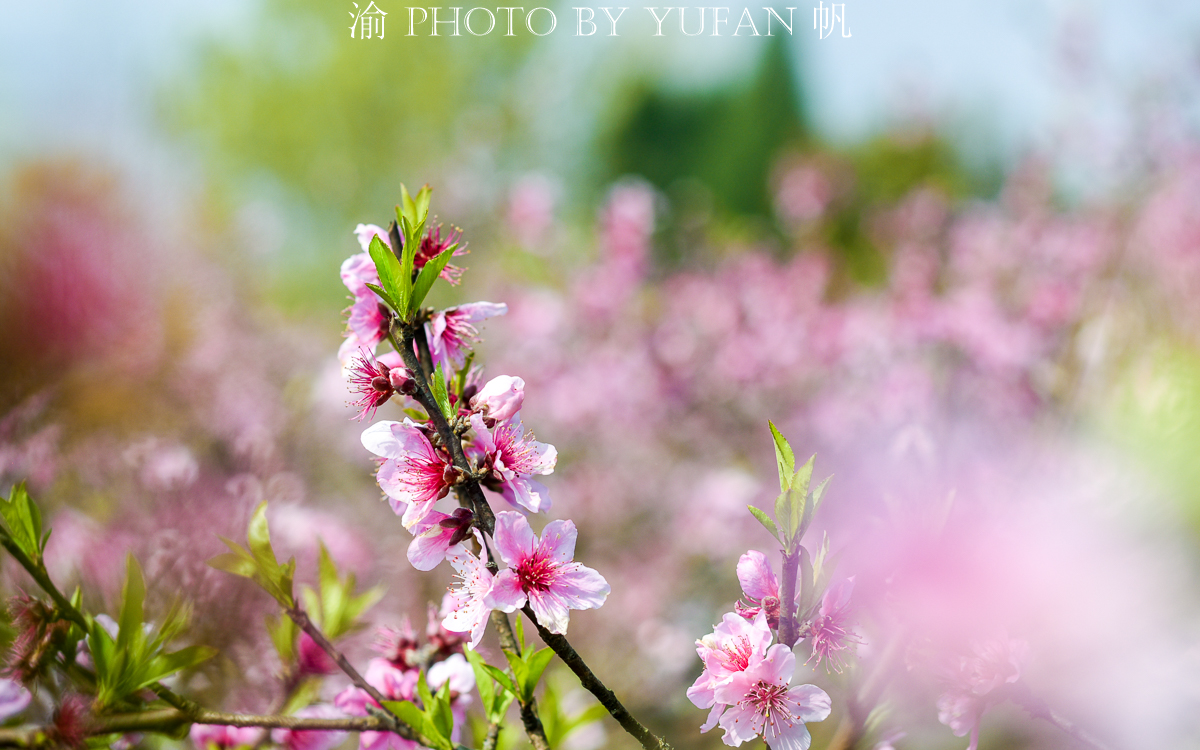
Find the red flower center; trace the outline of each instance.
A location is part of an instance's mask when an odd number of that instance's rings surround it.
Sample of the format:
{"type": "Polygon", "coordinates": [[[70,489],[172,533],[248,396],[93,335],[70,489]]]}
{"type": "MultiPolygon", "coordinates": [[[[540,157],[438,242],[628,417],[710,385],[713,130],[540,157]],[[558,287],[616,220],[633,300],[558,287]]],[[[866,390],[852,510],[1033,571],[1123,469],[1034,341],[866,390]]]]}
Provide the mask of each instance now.
{"type": "Polygon", "coordinates": [[[547,559],[539,554],[520,562],[517,567],[517,575],[522,588],[526,593],[532,590],[545,591],[550,588],[554,577],[554,565],[547,559]]]}

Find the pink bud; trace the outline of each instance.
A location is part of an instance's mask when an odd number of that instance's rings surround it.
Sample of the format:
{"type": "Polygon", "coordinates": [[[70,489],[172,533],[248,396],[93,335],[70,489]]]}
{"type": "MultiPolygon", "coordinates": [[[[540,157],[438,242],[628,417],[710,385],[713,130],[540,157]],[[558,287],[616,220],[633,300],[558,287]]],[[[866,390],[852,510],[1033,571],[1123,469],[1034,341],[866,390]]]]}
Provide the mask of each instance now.
{"type": "Polygon", "coordinates": [[[502,375],[492,379],[471,399],[472,410],[481,411],[490,419],[500,422],[507,421],[520,411],[523,403],[525,383],[522,378],[502,375]]]}

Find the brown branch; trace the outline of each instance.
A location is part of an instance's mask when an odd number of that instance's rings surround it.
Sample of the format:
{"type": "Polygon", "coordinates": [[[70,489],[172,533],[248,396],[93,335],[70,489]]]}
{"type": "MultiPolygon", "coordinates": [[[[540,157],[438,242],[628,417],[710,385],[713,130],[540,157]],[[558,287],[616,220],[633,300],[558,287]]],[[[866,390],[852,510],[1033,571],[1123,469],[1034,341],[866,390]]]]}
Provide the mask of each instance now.
{"type": "Polygon", "coordinates": [[[564,636],[549,632],[538,621],[530,606],[526,604],[522,611],[535,626],[541,638],[577,676],[582,686],[594,695],[626,732],[636,738],[646,750],[671,750],[671,745],[648,730],[629,712],[610,689],[601,681],[594,674],[564,636]]]}

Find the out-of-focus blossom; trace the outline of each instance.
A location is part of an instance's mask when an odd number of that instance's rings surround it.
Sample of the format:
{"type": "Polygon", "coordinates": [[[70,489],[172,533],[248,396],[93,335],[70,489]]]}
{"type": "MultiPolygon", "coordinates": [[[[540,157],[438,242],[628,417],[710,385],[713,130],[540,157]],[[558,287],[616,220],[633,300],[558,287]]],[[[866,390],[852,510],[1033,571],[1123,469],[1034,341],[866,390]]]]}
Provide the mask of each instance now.
{"type": "Polygon", "coordinates": [[[189,737],[198,750],[233,750],[237,748],[254,747],[263,736],[265,730],[255,727],[241,727],[217,725],[193,724],[189,732],[189,737]]]}
{"type": "MultiPolygon", "coordinates": [[[[271,741],[285,750],[331,750],[342,743],[349,733],[345,731],[294,730],[283,728],[271,730],[271,741]]],[[[326,704],[314,704],[301,709],[294,714],[297,718],[341,718],[345,716],[333,706],[326,704]]]]}
{"type": "MultiPolygon", "coordinates": [[[[376,658],[370,661],[364,677],[368,684],[375,688],[388,700],[415,700],[419,673],[417,669],[401,669],[388,659],[376,658]]],[[[417,743],[403,739],[390,732],[372,732],[360,732],[360,750],[415,750],[419,747],[417,743]]],[[[378,706],[366,692],[354,686],[350,686],[337,695],[334,701],[334,707],[351,716],[369,716],[367,705],[378,706]]]]}
{"type": "Polygon", "coordinates": [[[795,667],[795,656],[787,646],[778,643],[767,650],[762,659],[752,659],[746,669],[733,673],[727,681],[716,687],[714,693],[715,701],[729,705],[718,722],[725,731],[723,741],[729,745],[736,746],[761,736],[772,750],[806,750],[812,741],[805,723],[825,720],[831,712],[831,700],[824,691],[812,684],[789,687],[795,667]]]}
{"type": "Polygon", "coordinates": [[[737,576],[749,605],[739,601],[735,606],[736,613],[746,618],[753,618],[760,612],[765,613],[767,622],[771,629],[778,629],[781,601],[778,581],[765,555],[757,550],[749,550],[740,557],[737,567],[737,576]]]}
{"type": "Polygon", "coordinates": [[[775,196],[775,207],[780,216],[787,221],[800,223],[812,221],[822,216],[831,200],[833,191],[830,181],[818,167],[807,165],[801,165],[788,170],[784,173],[775,196]]]}
{"type": "Polygon", "coordinates": [[[476,302],[449,308],[445,310],[436,312],[426,324],[426,332],[431,356],[435,365],[442,364],[447,374],[458,370],[465,364],[466,352],[478,338],[478,331],[475,324],[487,319],[505,314],[508,306],[504,303],[476,302]]]}
{"type": "Polygon", "coordinates": [[[547,177],[533,173],[518,180],[511,190],[509,196],[507,218],[508,224],[518,243],[535,252],[541,251],[540,244],[546,232],[553,224],[556,199],[556,185],[547,177]]]}
{"type": "Polygon", "coordinates": [[[423,431],[407,418],[404,422],[382,421],[369,426],[362,436],[363,446],[384,460],[377,474],[378,483],[388,497],[394,512],[401,516],[405,527],[411,529],[427,515],[437,501],[447,495],[456,477],[454,467],[440,451],[436,451],[423,431]]]}
{"type": "Polygon", "coordinates": [[[764,657],[773,639],[765,614],[760,611],[750,621],[738,614],[726,614],[711,634],[696,642],[697,652],[704,665],[704,670],[687,692],[688,698],[699,708],[711,708],[710,715],[700,731],[706,732],[714,727],[726,706],[715,701],[715,688],[729,679],[734,673],[746,670],[752,662],[764,657]]]}
{"type": "Polygon", "coordinates": [[[443,609],[446,613],[441,626],[450,631],[470,634],[469,648],[475,649],[481,640],[492,608],[486,600],[493,586],[493,575],[487,568],[486,562],[459,545],[450,551],[447,556],[459,580],[457,585],[448,592],[443,602],[443,609]]]}
{"type": "Polygon", "coordinates": [[[22,712],[29,704],[33,695],[17,681],[6,678],[0,678],[0,721],[4,721],[22,712]]]}
{"type": "Polygon", "coordinates": [[[523,404],[525,383],[523,378],[503,375],[488,381],[470,401],[471,409],[479,411],[484,415],[485,424],[490,426],[496,422],[507,422],[519,412],[523,404]]]}
{"type": "Polygon", "coordinates": [[[431,690],[435,692],[448,682],[450,687],[452,700],[463,698],[470,701],[470,693],[474,688],[476,683],[474,671],[462,654],[453,654],[447,658],[432,665],[428,672],[428,683],[431,690]]]}
{"type": "Polygon", "coordinates": [[[546,525],[539,540],[524,516],[514,511],[497,513],[494,540],[497,553],[509,567],[497,574],[484,603],[508,613],[520,608],[528,601],[539,622],[551,632],[561,634],[566,632],[570,609],[591,609],[601,607],[610,591],[609,585],[599,573],[572,560],[578,531],[571,520],[555,520],[546,525]]]}
{"type": "Polygon", "coordinates": [[[971,735],[968,750],[975,750],[978,744],[980,721],[983,714],[997,699],[994,693],[998,687],[1016,682],[1020,678],[1022,662],[1027,658],[1028,646],[1026,642],[1002,635],[974,645],[969,655],[961,656],[946,675],[947,689],[937,700],[938,720],[952,729],[955,736],[971,735]]]}
{"type": "Polygon", "coordinates": [[[523,435],[523,425],[519,414],[515,414],[509,421],[496,424],[491,431],[487,429],[482,415],[475,413],[469,419],[477,437],[472,452],[480,463],[491,471],[491,476],[485,481],[493,485],[510,502],[534,512],[541,512],[549,509],[551,502],[548,491],[541,483],[530,478],[534,475],[547,475],[553,472],[557,459],[557,452],[554,446],[533,440],[531,435],[523,435]]]}
{"type": "Polygon", "coordinates": [[[137,467],[141,483],[149,489],[162,491],[185,488],[195,482],[199,474],[199,464],[190,450],[184,445],[166,442],[155,438],[148,438],[128,447],[123,454],[126,461],[131,465],[137,467]]]}
{"type": "Polygon", "coordinates": [[[431,510],[412,527],[414,538],[408,549],[407,556],[411,564],[418,570],[425,571],[432,570],[446,558],[449,550],[463,540],[469,533],[473,523],[473,512],[466,508],[459,508],[449,515],[437,511],[431,510]]]}
{"type": "Polygon", "coordinates": [[[824,662],[827,669],[831,668],[840,674],[845,665],[843,653],[851,644],[862,642],[848,627],[849,605],[855,579],[851,577],[832,586],[824,593],[817,614],[801,635],[811,639],[812,653],[806,664],[815,660],[817,666],[824,662]]]}
{"type": "Polygon", "coordinates": [[[342,264],[340,274],[343,282],[354,298],[348,311],[346,339],[338,350],[339,361],[345,363],[362,350],[373,353],[378,343],[386,337],[389,321],[389,317],[381,299],[367,287],[368,283],[378,286],[380,282],[377,270],[369,255],[365,252],[348,257],[342,264]]]}
{"type": "Polygon", "coordinates": [[[339,668],[330,655],[322,648],[306,633],[301,632],[297,641],[297,671],[300,676],[319,675],[331,675],[339,672],[339,668]]]}

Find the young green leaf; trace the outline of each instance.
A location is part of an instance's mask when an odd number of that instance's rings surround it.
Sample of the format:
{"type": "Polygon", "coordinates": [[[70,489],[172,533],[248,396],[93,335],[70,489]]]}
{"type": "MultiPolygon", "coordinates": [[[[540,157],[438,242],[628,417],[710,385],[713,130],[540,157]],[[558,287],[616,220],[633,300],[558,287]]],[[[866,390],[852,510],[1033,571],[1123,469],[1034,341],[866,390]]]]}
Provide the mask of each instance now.
{"type": "Polygon", "coordinates": [[[434,258],[427,260],[420,272],[414,284],[412,295],[405,313],[406,317],[410,317],[419,309],[439,275],[457,248],[457,244],[454,244],[434,258]]]}
{"type": "Polygon", "coordinates": [[[450,685],[448,679],[437,692],[432,703],[426,710],[441,737],[450,737],[453,730],[453,716],[450,706],[450,685]]]}
{"type": "Polygon", "coordinates": [[[383,706],[393,713],[430,743],[430,746],[438,750],[453,750],[453,745],[447,737],[442,737],[428,714],[409,701],[384,701],[383,706]]]}
{"type": "Polygon", "coordinates": [[[432,188],[427,183],[418,192],[413,201],[414,212],[416,223],[423,223],[428,216],[431,199],[432,188]]]}
{"type": "Polygon", "coordinates": [[[42,532],[40,511],[27,492],[23,482],[12,488],[7,502],[0,503],[0,517],[3,517],[8,534],[16,544],[35,564],[40,561],[45,538],[42,532]]]}
{"type": "MultiPolygon", "coordinates": [[[[390,308],[398,313],[402,312],[399,308],[397,304],[393,299],[382,287],[371,283],[364,282],[366,287],[368,288],[383,300],[390,308]]],[[[397,267],[398,269],[398,261],[396,261],[397,267]]]]}
{"type": "Polygon", "coordinates": [[[789,548],[794,535],[789,533],[791,528],[789,521],[792,512],[793,498],[792,493],[785,490],[776,498],[775,505],[775,516],[780,526],[781,537],[781,541],[785,548],[789,548]]]}
{"type": "Polygon", "coordinates": [[[750,512],[776,540],[782,544],[782,540],[779,537],[779,531],[774,521],[762,510],[754,506],[747,506],[750,512]]]}
{"type": "Polygon", "coordinates": [[[517,616],[515,624],[515,628],[516,638],[522,655],[528,650],[528,644],[526,640],[524,626],[524,620],[519,616],[517,616]]]}
{"type": "Polygon", "coordinates": [[[430,388],[435,400],[446,419],[451,420],[454,418],[455,414],[450,404],[446,384],[446,380],[443,366],[440,362],[430,380],[430,388]]]}
{"type": "Polygon", "coordinates": [[[555,654],[548,646],[535,652],[531,653],[525,658],[526,670],[522,687],[524,698],[527,703],[532,698],[534,690],[541,678],[544,671],[555,654]]]}
{"type": "MultiPolygon", "coordinates": [[[[485,712],[489,712],[495,695],[494,681],[483,668],[484,663],[482,657],[472,649],[464,649],[463,654],[471,666],[476,679],[476,688],[479,694],[485,712]]],[[[489,714],[489,722],[492,719],[489,714]]]]}
{"type": "Polygon", "coordinates": [[[777,461],[780,482],[781,492],[786,492],[790,486],[790,482],[795,470],[795,460],[794,453],[790,445],[770,420],[769,425],[773,439],[777,461]]]}
{"type": "Polygon", "coordinates": [[[292,664],[296,657],[296,642],[299,632],[298,627],[290,617],[284,616],[266,616],[266,627],[279,656],[282,664],[286,666],[292,664]]]}
{"type": "Polygon", "coordinates": [[[122,605],[118,621],[118,634],[116,644],[118,652],[130,651],[139,646],[144,634],[142,626],[144,619],[145,584],[140,566],[132,554],[128,554],[126,579],[123,588],[122,605]]]}
{"type": "Polygon", "coordinates": [[[481,665],[484,671],[489,675],[509,693],[515,696],[518,691],[511,677],[507,674],[496,667],[485,663],[481,665]]]}
{"type": "Polygon", "coordinates": [[[382,288],[386,295],[385,299],[392,308],[398,312],[403,312],[407,305],[407,293],[410,287],[411,280],[406,285],[401,264],[392,252],[376,234],[369,244],[368,252],[375,264],[382,288]]]}

